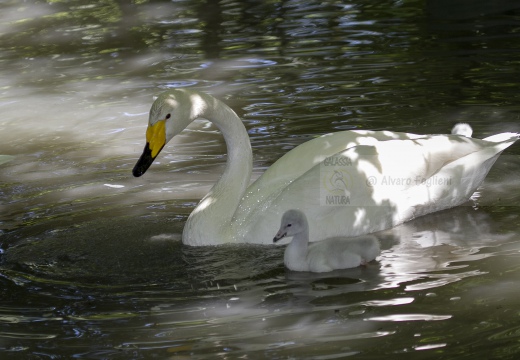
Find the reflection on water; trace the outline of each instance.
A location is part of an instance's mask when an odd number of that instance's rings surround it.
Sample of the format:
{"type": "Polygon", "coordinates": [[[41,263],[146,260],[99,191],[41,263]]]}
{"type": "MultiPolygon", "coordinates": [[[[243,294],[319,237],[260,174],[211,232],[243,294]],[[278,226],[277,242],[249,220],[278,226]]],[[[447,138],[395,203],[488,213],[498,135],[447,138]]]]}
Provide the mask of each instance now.
{"type": "Polygon", "coordinates": [[[360,128],[427,133],[446,133],[457,120],[470,121],[478,138],[504,131],[520,131],[517,106],[518,6],[505,0],[486,5],[471,2],[419,1],[298,2],[138,1],[131,3],[74,1],[70,2],[3,2],[0,6],[0,256],[0,352],[3,358],[203,358],[340,358],[354,355],[376,357],[413,352],[415,357],[459,357],[513,358],[520,352],[518,324],[519,198],[517,175],[519,146],[513,146],[498,160],[481,189],[466,206],[423,217],[380,234],[383,255],[366,267],[321,274],[293,273],[283,269],[283,247],[233,246],[190,248],[180,244],[180,232],[189,213],[222,172],[226,146],[216,129],[201,120],[166,148],[146,178],[133,179],[130,172],[142,149],[147,115],[153,96],[165,88],[190,87],[210,92],[230,105],[244,120],[253,144],[256,175],[289,149],[310,138],[335,130],[360,128]]]}

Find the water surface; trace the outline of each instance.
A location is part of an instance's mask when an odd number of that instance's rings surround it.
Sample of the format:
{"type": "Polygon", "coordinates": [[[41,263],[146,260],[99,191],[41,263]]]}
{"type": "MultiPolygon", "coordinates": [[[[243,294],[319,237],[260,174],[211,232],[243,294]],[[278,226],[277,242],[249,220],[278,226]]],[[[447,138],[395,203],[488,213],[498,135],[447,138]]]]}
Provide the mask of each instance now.
{"type": "Polygon", "coordinates": [[[0,353],[6,358],[176,359],[181,358],[375,358],[413,353],[414,358],[516,358],[520,352],[519,284],[520,224],[518,169],[520,149],[517,143],[502,154],[478,192],[463,206],[421,218],[381,234],[383,254],[370,266],[322,274],[293,273],[283,269],[283,247],[241,246],[194,248],[183,246],[179,240],[186,217],[219,176],[226,161],[224,141],[214,127],[201,120],[167,146],[145,176],[133,179],[131,170],[142,150],[149,108],[156,94],[165,89],[184,87],[210,92],[231,106],[244,121],[253,145],[255,177],[296,144],[332,131],[354,129],[384,129],[422,133],[447,133],[458,120],[470,122],[477,138],[504,131],[520,131],[518,81],[520,12],[517,5],[504,0],[476,6],[470,2],[418,1],[299,2],[137,1],[130,3],[77,1],[3,2],[0,7],[0,353]]]}

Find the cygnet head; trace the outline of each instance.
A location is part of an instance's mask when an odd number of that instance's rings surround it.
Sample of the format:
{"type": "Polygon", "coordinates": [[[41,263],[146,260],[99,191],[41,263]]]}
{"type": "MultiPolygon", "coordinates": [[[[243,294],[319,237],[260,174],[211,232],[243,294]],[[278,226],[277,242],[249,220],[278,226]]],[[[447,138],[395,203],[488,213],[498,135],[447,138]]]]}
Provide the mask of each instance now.
{"type": "Polygon", "coordinates": [[[293,209],[285,212],[282,217],[280,228],[273,240],[274,243],[280,240],[285,237],[291,237],[299,234],[303,232],[308,230],[308,224],[307,219],[305,215],[302,211],[293,209]]]}
{"type": "Polygon", "coordinates": [[[456,135],[460,135],[468,137],[471,137],[473,131],[470,125],[466,123],[458,123],[452,128],[451,133],[451,134],[456,135]]]}

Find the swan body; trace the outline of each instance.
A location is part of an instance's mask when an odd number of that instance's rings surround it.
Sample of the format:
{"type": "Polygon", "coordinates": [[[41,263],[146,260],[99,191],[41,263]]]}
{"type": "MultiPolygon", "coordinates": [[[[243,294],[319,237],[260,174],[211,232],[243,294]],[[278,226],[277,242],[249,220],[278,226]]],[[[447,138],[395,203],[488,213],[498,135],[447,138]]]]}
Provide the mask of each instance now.
{"type": "Polygon", "coordinates": [[[518,139],[518,133],[502,133],[481,140],[465,136],[469,132],[454,129],[455,134],[423,135],[385,131],[342,131],[315,138],[298,146],[283,156],[249,186],[252,169],[252,153],[248,134],[241,120],[227,105],[207,94],[184,89],[175,89],[161,93],[151,107],[144,151],[133,169],[134,177],[143,175],[168,141],[181,132],[196,118],[205,118],[214,123],[223,134],[228,150],[226,167],[221,177],[190,215],[183,230],[183,243],[190,245],[213,245],[227,243],[248,243],[271,244],[270,226],[289,209],[304,209],[310,223],[310,239],[319,239],[341,236],[353,237],[386,229],[425,214],[459,205],[467,200],[482,182],[501,152],[518,139]]]}
{"type": "Polygon", "coordinates": [[[338,237],[325,239],[309,244],[309,228],[307,219],[304,213],[299,210],[291,209],[284,213],[282,217],[280,228],[272,242],[277,242],[283,238],[292,236],[292,240],[286,248],[284,255],[284,263],[287,268],[294,271],[326,272],[338,269],[343,269],[357,267],[361,265],[365,265],[376,258],[380,253],[380,247],[378,239],[374,236],[370,235],[366,235],[353,238],[344,238],[338,237]]]}

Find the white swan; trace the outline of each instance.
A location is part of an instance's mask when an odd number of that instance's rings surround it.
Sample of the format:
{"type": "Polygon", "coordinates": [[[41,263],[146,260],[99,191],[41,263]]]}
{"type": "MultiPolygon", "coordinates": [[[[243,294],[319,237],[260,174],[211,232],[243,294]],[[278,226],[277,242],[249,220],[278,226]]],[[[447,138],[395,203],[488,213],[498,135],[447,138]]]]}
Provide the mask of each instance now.
{"type": "Polygon", "coordinates": [[[236,242],[271,244],[270,226],[279,219],[285,211],[296,208],[305,210],[309,220],[311,239],[345,236],[351,237],[387,229],[421,215],[455,206],[467,201],[483,180],[501,152],[518,139],[518,134],[503,133],[480,140],[460,135],[421,135],[384,131],[344,131],[325,135],[302,144],[284,155],[253,183],[249,185],[252,168],[252,152],[247,132],[240,118],[225,104],[209,95],[185,89],[175,89],[160,94],[151,107],[144,151],[133,170],[134,177],[145,173],[165,144],[185,129],[187,125],[197,118],[207,118],[222,131],[228,150],[227,164],[221,177],[188,218],[183,231],[183,243],[191,245],[209,245],[236,242]],[[333,177],[340,173],[343,186],[332,186],[333,177]]]}
{"type": "Polygon", "coordinates": [[[285,237],[293,237],[292,240],[286,248],[284,255],[284,263],[287,268],[294,271],[326,272],[338,269],[343,269],[357,267],[361,265],[365,265],[376,258],[380,253],[380,247],[378,239],[372,235],[366,235],[353,238],[347,238],[341,237],[329,238],[309,245],[309,228],[307,219],[303,211],[292,209],[284,213],[282,217],[280,228],[273,240],[274,243],[285,237]]]}

